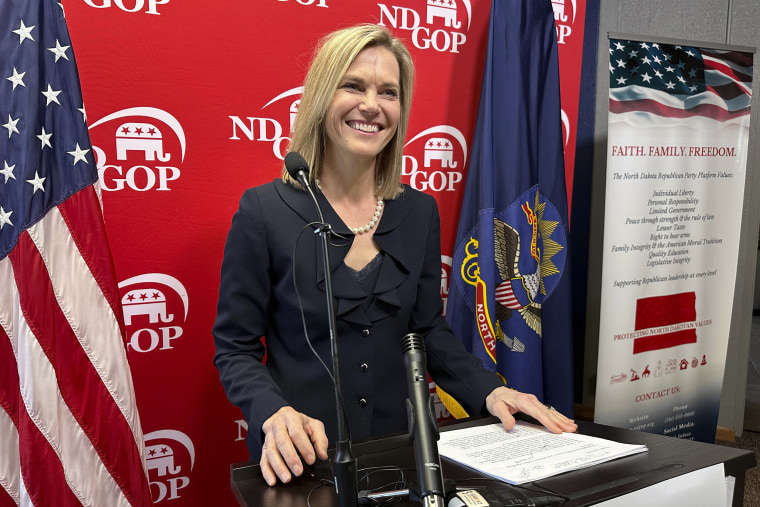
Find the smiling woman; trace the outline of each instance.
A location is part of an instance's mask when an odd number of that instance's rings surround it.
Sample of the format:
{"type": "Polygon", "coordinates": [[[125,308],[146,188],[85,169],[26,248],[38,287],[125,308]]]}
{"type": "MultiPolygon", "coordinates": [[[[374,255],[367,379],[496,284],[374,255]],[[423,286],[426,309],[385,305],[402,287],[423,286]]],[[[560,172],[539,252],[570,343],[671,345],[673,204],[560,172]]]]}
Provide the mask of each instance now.
{"type": "Polygon", "coordinates": [[[342,402],[351,439],[358,440],[408,430],[404,398],[408,396],[401,338],[412,332],[423,337],[428,370],[436,384],[457,400],[469,415],[492,413],[508,427],[514,425],[513,413],[520,411],[534,417],[555,432],[576,430],[573,422],[529,395],[505,388],[499,376],[485,369],[480,359],[468,353],[442,317],[440,222],[436,199],[401,183],[402,153],[409,115],[413,69],[410,53],[386,28],[374,25],[359,25],[334,32],[321,41],[306,78],[289,150],[303,155],[324,219],[317,214],[310,194],[284,170],[282,179],[246,190],[232,222],[224,252],[216,320],[213,329],[216,348],[215,361],[229,400],[241,408],[249,427],[246,439],[252,460],[259,459],[262,475],[269,485],[303,474],[305,464],[327,458],[328,439],[334,443],[338,435],[332,379],[322,365],[331,362],[332,326],[340,349],[342,402]],[[330,224],[329,263],[335,326],[326,307],[326,276],[319,242],[310,227],[323,222],[330,224]]]}

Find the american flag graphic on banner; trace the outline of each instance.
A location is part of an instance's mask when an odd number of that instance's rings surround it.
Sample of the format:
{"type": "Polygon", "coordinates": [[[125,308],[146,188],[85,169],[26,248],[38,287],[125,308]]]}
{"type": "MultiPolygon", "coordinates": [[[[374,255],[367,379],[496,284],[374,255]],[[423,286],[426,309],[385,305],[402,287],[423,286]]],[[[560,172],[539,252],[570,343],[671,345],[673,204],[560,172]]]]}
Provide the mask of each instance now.
{"type": "Polygon", "coordinates": [[[123,323],[117,284],[96,187],[98,175],[89,139],[78,76],[61,4],[48,0],[4,0],[0,6],[0,180],[0,505],[117,506],[152,505],[146,471],[143,439],[123,335],[123,323]]]}
{"type": "Polygon", "coordinates": [[[610,91],[609,110],[611,114],[632,113],[636,115],[648,115],[648,121],[658,118],[706,117],[721,122],[730,121],[749,116],[751,99],[752,65],[752,54],[740,51],[714,50],[684,46],[610,39],[609,53],[610,91]]]}

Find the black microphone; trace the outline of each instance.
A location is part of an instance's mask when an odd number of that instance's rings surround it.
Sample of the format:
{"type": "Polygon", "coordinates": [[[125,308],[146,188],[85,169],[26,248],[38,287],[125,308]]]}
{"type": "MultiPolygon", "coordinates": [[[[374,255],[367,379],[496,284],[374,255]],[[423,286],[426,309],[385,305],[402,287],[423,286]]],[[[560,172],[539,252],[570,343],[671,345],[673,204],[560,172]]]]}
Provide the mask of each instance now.
{"type": "Polygon", "coordinates": [[[402,350],[407,373],[408,398],[406,400],[408,418],[409,436],[413,442],[419,485],[419,500],[422,505],[430,507],[444,507],[445,491],[437,444],[439,434],[433,402],[430,396],[423,336],[415,333],[409,333],[402,338],[402,350]]]}
{"type": "Polygon", "coordinates": [[[305,188],[310,188],[310,184],[308,176],[309,174],[309,166],[303,157],[297,152],[288,152],[284,159],[286,169],[291,177],[302,184],[305,188]]]}
{"type": "Polygon", "coordinates": [[[319,216],[321,224],[315,230],[319,235],[323,257],[323,266],[325,277],[325,288],[332,361],[338,431],[334,458],[331,463],[339,507],[356,507],[358,503],[358,488],[357,461],[352,452],[351,445],[345,413],[342,405],[341,388],[341,382],[337,341],[337,327],[334,307],[327,235],[331,229],[329,224],[325,224],[321,209],[309,181],[309,166],[303,157],[297,152],[288,152],[284,159],[286,169],[291,176],[302,184],[311,196],[319,216]]]}

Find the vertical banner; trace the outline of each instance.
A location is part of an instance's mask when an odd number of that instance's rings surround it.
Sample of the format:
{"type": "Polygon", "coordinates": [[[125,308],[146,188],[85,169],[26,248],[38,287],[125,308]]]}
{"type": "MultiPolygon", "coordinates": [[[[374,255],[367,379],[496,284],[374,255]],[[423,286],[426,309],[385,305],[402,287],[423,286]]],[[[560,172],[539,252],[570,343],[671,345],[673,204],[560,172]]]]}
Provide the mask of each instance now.
{"type": "Polygon", "coordinates": [[[610,91],[602,296],[595,422],[707,442],[714,442],[725,362],[737,266],[749,131],[753,54],[746,48],[711,49],[677,42],[663,43],[626,40],[621,37],[609,41],[610,91]]]}

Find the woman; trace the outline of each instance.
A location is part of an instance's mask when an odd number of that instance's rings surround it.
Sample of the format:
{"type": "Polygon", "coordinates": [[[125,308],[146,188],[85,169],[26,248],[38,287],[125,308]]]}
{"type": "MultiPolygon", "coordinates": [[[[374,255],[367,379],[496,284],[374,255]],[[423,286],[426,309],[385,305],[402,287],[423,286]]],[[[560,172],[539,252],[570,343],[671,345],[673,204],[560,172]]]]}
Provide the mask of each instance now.
{"type": "MultiPolygon", "coordinates": [[[[382,26],[362,25],[333,32],[321,41],[308,72],[289,150],[299,152],[311,167],[310,175],[326,222],[332,225],[330,256],[342,380],[342,399],[352,440],[407,430],[405,403],[407,391],[400,339],[410,331],[424,335],[428,369],[435,382],[460,402],[470,415],[492,413],[509,429],[515,423],[512,414],[518,411],[532,415],[553,432],[576,431],[575,423],[540,403],[534,396],[507,389],[497,375],[486,370],[479,359],[467,353],[442,316],[440,289],[440,223],[435,199],[400,183],[402,154],[412,96],[413,62],[407,49],[382,26]]],[[[247,442],[252,459],[259,458],[266,483],[288,482],[303,472],[303,463],[327,458],[328,436],[333,442],[337,433],[333,385],[328,374],[310,347],[328,364],[331,357],[320,244],[309,226],[319,220],[310,196],[283,170],[282,179],[245,191],[232,223],[224,253],[217,318],[213,330],[216,347],[215,363],[230,401],[241,408],[249,426],[247,442]]]]}

